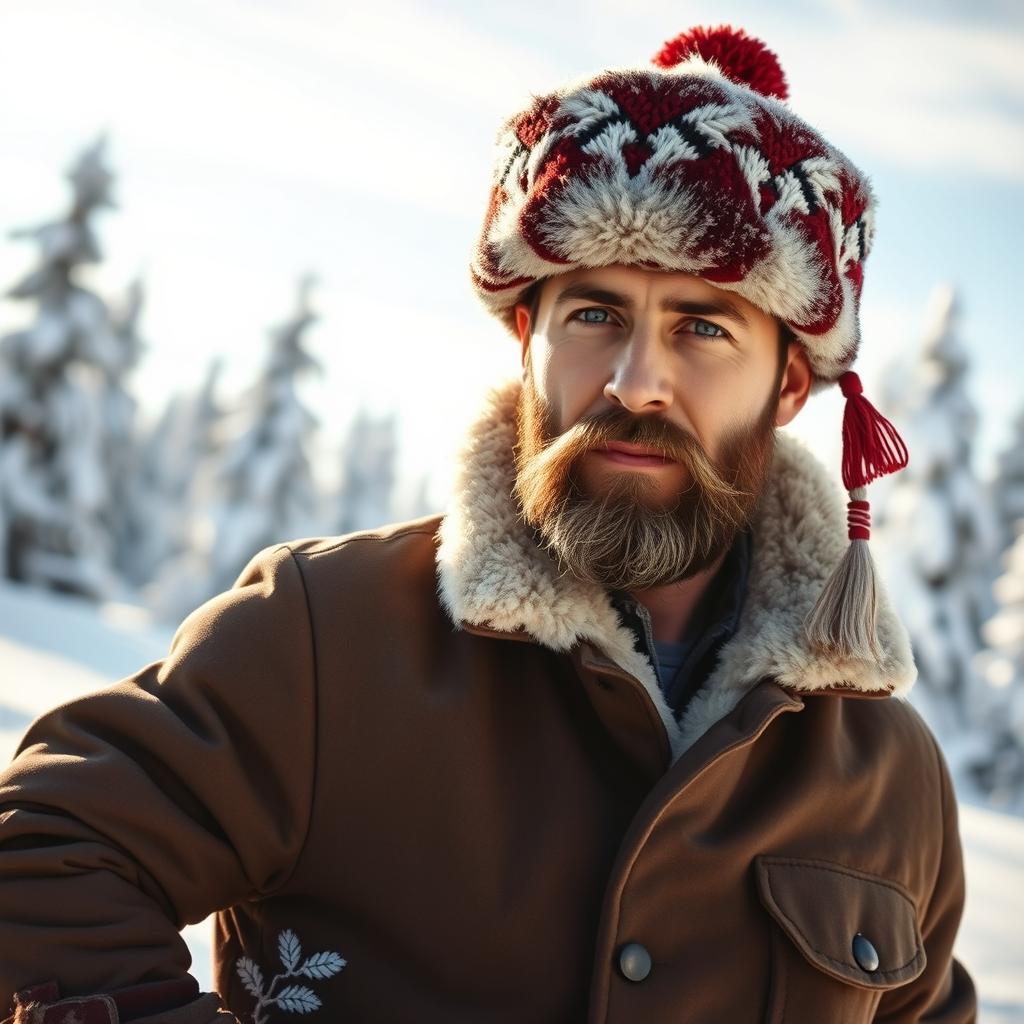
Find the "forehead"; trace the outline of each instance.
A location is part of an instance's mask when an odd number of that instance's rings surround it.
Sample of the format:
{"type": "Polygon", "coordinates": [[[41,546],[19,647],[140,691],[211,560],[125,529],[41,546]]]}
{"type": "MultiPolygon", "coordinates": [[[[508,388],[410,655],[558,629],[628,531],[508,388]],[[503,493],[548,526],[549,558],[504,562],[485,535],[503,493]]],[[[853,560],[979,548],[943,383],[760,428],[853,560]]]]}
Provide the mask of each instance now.
{"type": "Polygon", "coordinates": [[[651,269],[622,264],[614,264],[600,267],[582,268],[548,277],[542,281],[539,291],[549,301],[570,284],[591,284],[619,292],[627,297],[678,295],[694,299],[728,298],[737,305],[754,309],[753,305],[733,291],[720,288],[693,274],[677,271],[651,269]]]}

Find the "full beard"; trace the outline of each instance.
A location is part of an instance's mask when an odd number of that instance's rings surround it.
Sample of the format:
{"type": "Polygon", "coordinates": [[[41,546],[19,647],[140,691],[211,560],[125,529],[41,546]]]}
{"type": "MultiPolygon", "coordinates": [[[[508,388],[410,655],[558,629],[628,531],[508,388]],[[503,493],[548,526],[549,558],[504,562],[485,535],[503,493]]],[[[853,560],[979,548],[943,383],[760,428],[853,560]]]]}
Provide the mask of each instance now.
{"type": "Polygon", "coordinates": [[[750,523],[764,489],[773,457],[778,390],[774,388],[767,405],[753,422],[735,428],[723,437],[718,461],[711,459],[696,436],[655,415],[637,416],[619,407],[578,422],[561,434],[554,433],[552,414],[538,394],[527,371],[517,408],[516,478],[514,492],[523,519],[533,529],[536,540],[552,554],[562,571],[612,590],[642,590],[688,579],[713,565],[732,545],[738,531],[750,523]],[[643,472],[625,471],[613,474],[600,497],[585,491],[579,469],[583,455],[616,440],[647,446],[686,468],[689,484],[669,503],[656,501],[657,488],[643,472]]]}

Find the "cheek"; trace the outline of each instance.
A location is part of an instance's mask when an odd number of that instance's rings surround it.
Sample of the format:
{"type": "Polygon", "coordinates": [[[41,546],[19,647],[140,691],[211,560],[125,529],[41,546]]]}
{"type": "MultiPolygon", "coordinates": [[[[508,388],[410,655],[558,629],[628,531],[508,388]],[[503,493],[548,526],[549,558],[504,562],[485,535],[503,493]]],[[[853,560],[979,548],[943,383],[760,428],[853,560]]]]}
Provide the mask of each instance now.
{"type": "Polygon", "coordinates": [[[538,394],[551,409],[557,423],[559,432],[566,430],[586,414],[598,411],[605,405],[603,390],[608,378],[598,360],[579,357],[570,350],[570,346],[554,347],[542,345],[531,355],[534,386],[538,394]]]}
{"type": "Polygon", "coordinates": [[[762,413],[769,396],[773,367],[750,358],[741,364],[725,365],[717,361],[693,359],[678,376],[677,395],[683,419],[700,440],[708,454],[715,459],[720,458],[722,437],[748,426],[762,413]]]}

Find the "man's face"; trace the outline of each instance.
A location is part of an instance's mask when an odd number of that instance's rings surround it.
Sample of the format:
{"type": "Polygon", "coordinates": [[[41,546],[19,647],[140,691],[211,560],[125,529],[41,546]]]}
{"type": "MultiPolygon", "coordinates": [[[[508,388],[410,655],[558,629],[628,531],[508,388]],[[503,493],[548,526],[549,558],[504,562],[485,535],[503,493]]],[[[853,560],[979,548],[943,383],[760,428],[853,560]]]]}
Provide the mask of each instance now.
{"type": "Polygon", "coordinates": [[[770,468],[775,426],[791,419],[806,398],[810,382],[809,366],[799,345],[791,345],[780,363],[777,321],[740,297],[690,275],[612,266],[577,271],[544,280],[535,324],[529,326],[525,307],[517,307],[524,358],[524,387],[520,403],[516,493],[525,517],[568,571],[611,588],[638,590],[682,580],[712,565],[726,551],[754,511],[770,468]]]}

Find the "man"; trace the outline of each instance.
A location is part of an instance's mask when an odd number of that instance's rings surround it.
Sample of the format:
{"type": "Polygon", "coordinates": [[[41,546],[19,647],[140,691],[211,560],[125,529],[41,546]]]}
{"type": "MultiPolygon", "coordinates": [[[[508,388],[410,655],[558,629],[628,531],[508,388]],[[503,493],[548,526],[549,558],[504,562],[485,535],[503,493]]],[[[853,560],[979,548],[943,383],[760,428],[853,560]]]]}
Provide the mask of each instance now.
{"type": "Polygon", "coordinates": [[[975,990],[952,950],[965,896],[956,807],[946,765],[927,727],[902,698],[915,676],[905,632],[871,573],[865,484],[906,461],[900,439],[863,398],[854,373],[861,266],[872,237],[872,197],[858,171],[785,107],[782,71],[761,43],[725,28],[687,33],[666,45],[653,68],[607,72],[535,101],[506,125],[473,278],[481,297],[521,341],[524,377],[494,391],[468,435],[448,513],[363,534],[286,542],[257,553],[232,589],[199,608],[179,627],[169,655],[116,686],[54,710],[34,723],[0,784],[0,994],[21,1021],[270,1022],[305,1013],[336,1021],[505,1022],[973,1021],[975,990]],[[838,379],[847,397],[844,479],[850,492],[847,553],[836,487],[803,447],[774,430],[796,417],[811,391],[838,379]],[[198,994],[177,929],[216,910],[215,993],[198,994]]]}

